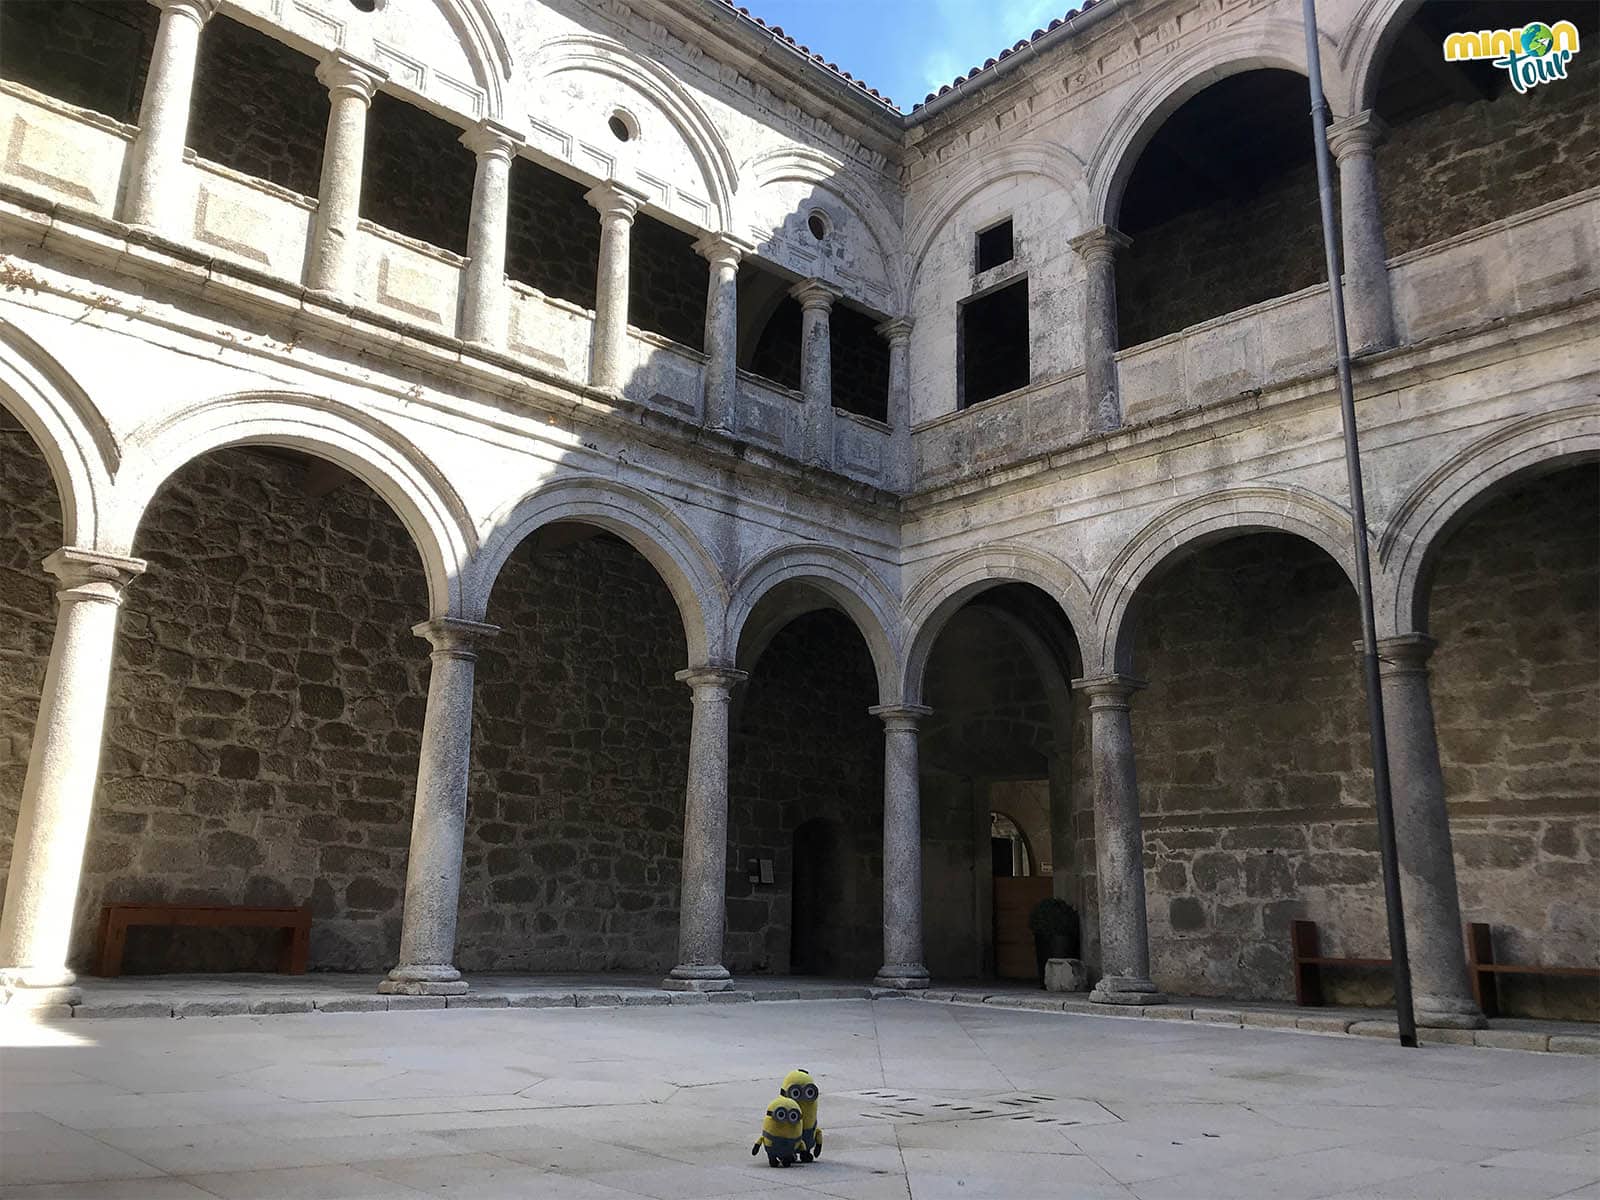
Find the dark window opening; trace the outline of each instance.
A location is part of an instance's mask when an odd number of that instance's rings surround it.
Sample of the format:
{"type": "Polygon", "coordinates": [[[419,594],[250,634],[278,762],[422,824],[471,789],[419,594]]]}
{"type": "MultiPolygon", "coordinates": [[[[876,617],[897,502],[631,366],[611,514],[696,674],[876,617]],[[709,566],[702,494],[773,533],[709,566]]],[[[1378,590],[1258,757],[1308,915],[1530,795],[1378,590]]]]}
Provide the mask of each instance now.
{"type": "Polygon", "coordinates": [[[551,297],[563,299],[586,309],[595,308],[600,234],[598,213],[584,198],[588,187],[519,156],[511,165],[507,261],[507,275],[551,297]]]}
{"type": "MultiPolygon", "coordinates": [[[[748,369],[784,388],[798,392],[801,386],[802,338],[803,315],[800,304],[792,297],[785,294],[777,303],[772,313],[756,336],[748,369]]],[[[745,293],[747,273],[741,270],[739,282],[741,296],[745,293]]],[[[749,272],[755,276],[756,268],[749,272]]]]}
{"type": "Polygon", "coordinates": [[[160,16],[159,10],[148,3],[128,3],[117,0],[40,0],[24,3],[13,1],[0,3],[0,76],[82,108],[94,110],[124,123],[135,123],[160,16]]]}
{"type": "Polygon", "coordinates": [[[1030,382],[1028,283],[1024,278],[964,303],[958,312],[958,378],[960,385],[959,407],[964,408],[1025,386],[1030,382]]]}
{"type": "Polygon", "coordinates": [[[886,421],[889,377],[889,344],[877,331],[878,319],[836,301],[830,315],[830,346],[832,402],[835,408],[880,421],[886,421]]]}
{"type": "Polygon", "coordinates": [[[328,89],[315,79],[316,62],[275,40],[221,14],[209,22],[201,40],[188,141],[198,156],[311,197],[317,195],[329,107],[328,89]]]}
{"type": "Polygon", "coordinates": [[[976,235],[976,272],[981,273],[1012,260],[1014,253],[1013,221],[1009,219],[976,235]]]}
{"type": "Polygon", "coordinates": [[[364,13],[372,13],[378,10],[378,0],[350,0],[351,6],[364,13]]]}
{"type": "Polygon", "coordinates": [[[618,141],[626,142],[632,138],[632,132],[627,123],[620,115],[613,115],[608,122],[608,126],[612,134],[618,141]]]}
{"type": "Polygon", "coordinates": [[[1258,70],[1230,76],[1204,89],[1172,114],[1150,140],[1132,171],[1115,225],[1132,239],[1132,247],[1118,254],[1116,269],[1120,345],[1134,346],[1206,320],[1325,281],[1326,274],[1312,145],[1307,122],[1307,82],[1301,74],[1277,70],[1258,70]]]}
{"type": "Polygon", "coordinates": [[[1516,0],[1432,0],[1421,6],[1393,43],[1379,77],[1374,108],[1391,130],[1375,153],[1386,246],[1390,256],[1413,250],[1584,190],[1600,175],[1600,58],[1591,49],[1600,33],[1600,7],[1591,0],[1551,0],[1533,8],[1516,0]],[[1517,94],[1507,71],[1486,60],[1445,62],[1440,49],[1447,33],[1523,27],[1534,19],[1551,26],[1566,19],[1578,29],[1582,50],[1567,63],[1568,78],[1549,81],[1517,94]]]}
{"type": "Polygon", "coordinates": [[[808,228],[814,238],[819,241],[823,240],[828,232],[828,226],[824,217],[819,213],[812,213],[809,217],[807,223],[808,228]]]}
{"type": "Polygon", "coordinates": [[[374,96],[368,118],[361,215],[382,227],[461,255],[466,252],[475,170],[475,158],[459,141],[461,130],[401,100],[381,92],[374,96]]]}
{"type": "Polygon", "coordinates": [[[635,327],[653,332],[699,351],[703,346],[709,263],[692,248],[695,238],[641,212],[635,218],[630,237],[629,288],[629,322],[635,327]]]}

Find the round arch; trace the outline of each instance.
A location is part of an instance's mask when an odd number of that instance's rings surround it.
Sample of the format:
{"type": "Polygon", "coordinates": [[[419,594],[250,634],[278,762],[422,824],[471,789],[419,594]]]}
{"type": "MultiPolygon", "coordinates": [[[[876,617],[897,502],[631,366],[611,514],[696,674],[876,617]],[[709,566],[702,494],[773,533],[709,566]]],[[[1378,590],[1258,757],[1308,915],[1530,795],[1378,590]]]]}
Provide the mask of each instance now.
{"type": "Polygon", "coordinates": [[[905,606],[908,640],[901,686],[906,704],[921,704],[924,674],[937,637],[952,615],[975,596],[994,587],[1013,582],[1032,584],[1058,604],[1078,642],[1080,655],[1086,664],[1097,661],[1099,654],[1087,639],[1093,636],[1091,592],[1069,564],[1043,551],[1013,543],[1000,543],[974,548],[945,561],[918,582],[908,594],[905,606]]]}
{"type": "Polygon", "coordinates": [[[1343,87],[1337,92],[1329,88],[1329,99],[1337,115],[1352,115],[1371,107],[1375,100],[1378,83],[1390,51],[1410,21],[1421,8],[1424,0],[1363,0],[1353,16],[1339,59],[1343,87]]]}
{"type": "Polygon", "coordinates": [[[1160,513],[1131,538],[1114,559],[1096,587],[1093,600],[1101,673],[1132,672],[1130,609],[1142,583],[1177,558],[1217,540],[1257,532],[1284,532],[1314,543],[1334,560],[1353,584],[1356,573],[1351,520],[1346,509],[1312,492],[1284,486],[1260,486],[1229,489],[1184,501],[1160,513]]]}
{"type": "Polygon", "coordinates": [[[120,463],[120,450],[107,423],[85,391],[46,350],[14,324],[0,318],[0,405],[20,422],[43,454],[54,482],[61,507],[64,544],[99,549],[101,511],[120,463]]]}
{"type": "Polygon", "coordinates": [[[578,477],[555,480],[525,495],[496,513],[472,563],[463,601],[467,619],[484,621],[491,592],[505,563],[526,538],[544,526],[558,522],[574,522],[596,526],[625,540],[655,568],[673,597],[683,621],[690,667],[727,662],[722,632],[728,593],[716,563],[690,528],[665,505],[644,492],[610,481],[578,477]]]}
{"type": "Polygon", "coordinates": [[[795,618],[823,607],[837,607],[851,619],[866,643],[877,675],[880,704],[899,703],[898,669],[901,647],[898,631],[898,606],[890,590],[863,560],[848,551],[820,544],[784,546],[762,555],[741,574],[727,610],[725,644],[742,665],[753,662],[779,630],[795,618]],[[761,602],[783,585],[795,585],[804,599],[798,606],[787,606],[771,620],[751,622],[761,602]]]}
{"type": "MultiPolygon", "coordinates": [[[[1171,114],[1202,90],[1226,77],[1260,69],[1280,69],[1306,75],[1303,27],[1297,22],[1269,18],[1219,34],[1147,76],[1109,124],[1090,157],[1087,172],[1089,225],[1116,225],[1124,190],[1148,142],[1171,114]]],[[[1321,47],[1325,64],[1337,61],[1335,49],[1324,40],[1321,47]]]]}
{"type": "Polygon", "coordinates": [[[419,553],[428,583],[430,616],[456,616],[462,613],[462,569],[475,544],[465,506],[435,466],[414,446],[358,408],[312,394],[252,392],[221,397],[190,406],[136,431],[128,442],[125,468],[117,481],[114,507],[108,512],[103,533],[104,548],[113,553],[130,554],[139,525],[159,488],[184,465],[207,452],[234,446],[271,445],[300,450],[332,462],[363,481],[386,501],[407,528],[419,553]]]}
{"type": "Polygon", "coordinates": [[[1600,404],[1590,404],[1533,415],[1510,423],[1458,451],[1414,487],[1387,523],[1377,548],[1379,572],[1375,582],[1378,634],[1382,636],[1427,631],[1429,584],[1437,552],[1455,530],[1480,508],[1520,480],[1600,458],[1600,404]]]}

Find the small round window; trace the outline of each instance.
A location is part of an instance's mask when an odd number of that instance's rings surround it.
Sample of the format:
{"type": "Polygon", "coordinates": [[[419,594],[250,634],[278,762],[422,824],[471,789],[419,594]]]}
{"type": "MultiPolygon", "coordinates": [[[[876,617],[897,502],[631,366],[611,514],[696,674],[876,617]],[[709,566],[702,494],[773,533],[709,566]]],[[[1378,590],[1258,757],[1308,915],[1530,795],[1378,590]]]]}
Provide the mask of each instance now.
{"type": "Polygon", "coordinates": [[[829,227],[826,217],[820,212],[812,212],[808,218],[807,223],[809,229],[814,238],[820,241],[826,237],[829,231],[829,227]]]}
{"type": "Polygon", "coordinates": [[[377,11],[380,6],[381,0],[349,0],[350,4],[356,9],[364,13],[372,13],[377,11]]]}
{"type": "Polygon", "coordinates": [[[608,121],[608,129],[619,142],[630,142],[637,134],[636,126],[626,115],[619,111],[613,114],[608,121]]]}

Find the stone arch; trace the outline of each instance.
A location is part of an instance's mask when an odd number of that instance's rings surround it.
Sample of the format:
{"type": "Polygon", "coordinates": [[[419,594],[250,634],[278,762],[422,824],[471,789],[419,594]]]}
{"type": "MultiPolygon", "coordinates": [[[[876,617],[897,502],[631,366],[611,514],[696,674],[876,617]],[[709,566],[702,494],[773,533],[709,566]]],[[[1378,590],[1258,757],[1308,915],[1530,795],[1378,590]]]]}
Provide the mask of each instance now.
{"type": "Polygon", "coordinates": [[[11,322],[0,320],[0,404],[20,422],[43,454],[55,484],[61,506],[64,543],[98,549],[102,512],[122,455],[112,431],[87,393],[43,347],[11,322]]]}
{"type": "Polygon", "coordinates": [[[1376,89],[1390,50],[1407,25],[1422,6],[1424,0],[1363,0],[1355,13],[1341,47],[1339,59],[1343,87],[1337,92],[1329,88],[1329,99],[1336,115],[1350,115],[1371,107],[1376,98],[1376,89]]]}
{"type": "Polygon", "coordinates": [[[477,76],[477,82],[484,88],[487,111],[482,116],[501,118],[505,111],[505,82],[512,74],[512,61],[508,45],[490,6],[483,0],[434,0],[458,34],[462,46],[477,76]]]}
{"type": "MultiPolygon", "coordinates": [[[[1218,35],[1172,59],[1147,77],[1116,114],[1090,156],[1087,172],[1089,224],[1116,225],[1124,190],[1148,142],[1171,114],[1208,86],[1229,76],[1259,69],[1280,69],[1306,75],[1303,29],[1297,20],[1263,19],[1218,35]]],[[[1325,63],[1336,62],[1335,51],[1323,37],[1322,52],[1325,63]]]]}
{"type": "Polygon", "coordinates": [[[1439,549],[1472,514],[1521,479],[1600,458],[1600,404],[1592,403],[1528,416],[1509,423],[1458,451],[1412,489],[1387,523],[1377,548],[1378,574],[1374,582],[1379,636],[1427,631],[1430,575],[1439,549]]]}
{"type": "Polygon", "coordinates": [[[999,543],[973,548],[942,563],[922,579],[908,592],[905,605],[908,639],[901,685],[905,703],[921,703],[923,682],[928,660],[938,635],[953,614],[977,594],[1004,583],[1018,582],[1031,584],[1057,602],[1079,644],[1079,653],[1086,665],[1099,659],[1098,651],[1088,642],[1094,631],[1090,591],[1071,565],[1045,552],[1015,543],[999,543]]]}
{"type": "Polygon", "coordinates": [[[1093,601],[1101,672],[1131,672],[1132,628],[1129,611],[1142,583],[1177,558],[1223,538],[1255,532],[1278,531],[1301,537],[1325,551],[1353,582],[1356,574],[1351,521],[1347,509],[1307,490],[1287,486],[1265,485],[1229,489],[1192,498],[1165,510],[1134,535],[1116,556],[1096,586],[1093,601]]]}
{"type": "Polygon", "coordinates": [[[545,525],[565,521],[592,525],[622,538],[643,555],[665,582],[682,616],[690,666],[727,662],[722,630],[728,592],[717,564],[688,525],[667,506],[642,491],[608,480],[574,477],[548,482],[500,510],[493,518],[472,563],[464,598],[464,615],[473,620],[484,620],[492,588],[509,557],[527,537],[545,525]]]}
{"type": "Polygon", "coordinates": [[[942,229],[980,190],[1009,177],[1035,175],[1047,179],[1069,203],[1060,225],[1067,229],[1079,229],[1090,223],[1086,220],[1087,200],[1085,170],[1082,161],[1064,147],[1027,139],[990,151],[957,172],[936,194],[908,228],[906,238],[910,267],[910,287],[913,294],[924,260],[942,229]]]}
{"type": "Polygon", "coordinates": [[[897,671],[901,648],[898,632],[898,606],[890,590],[863,560],[846,550],[815,543],[780,547],[761,556],[740,575],[727,610],[725,644],[738,658],[741,668],[753,661],[783,626],[802,614],[832,605],[849,616],[866,643],[877,675],[880,703],[896,704],[900,696],[897,671]],[[762,601],[784,584],[801,584],[809,594],[796,605],[786,606],[772,620],[752,624],[751,619],[762,601]]]}
{"type": "Polygon", "coordinates": [[[758,154],[745,164],[741,194],[741,221],[751,225],[758,216],[751,211],[755,195],[765,186],[788,181],[804,183],[826,191],[857,218],[871,235],[884,261],[890,290],[888,306],[892,315],[904,315],[909,300],[900,225],[881,200],[852,176],[844,163],[813,147],[788,146],[758,154]]]}
{"type": "Polygon", "coordinates": [[[137,430],[128,441],[126,467],[117,482],[114,508],[107,514],[103,548],[114,553],[130,554],[138,527],[157,490],[182,466],[207,452],[232,446],[273,445],[300,450],[331,461],[363,481],[390,505],[413,538],[428,580],[430,616],[461,615],[463,602],[462,569],[476,543],[464,505],[442,473],[419,449],[357,407],[316,395],[290,392],[251,392],[220,397],[191,405],[137,430]]]}
{"type": "Polygon", "coordinates": [[[732,232],[738,173],[728,147],[713,122],[691,93],[670,73],[657,64],[637,54],[615,39],[586,33],[556,37],[542,44],[529,71],[532,90],[566,72],[589,72],[615,80],[636,91],[652,103],[682,139],[698,167],[712,207],[716,232],[732,232]]]}

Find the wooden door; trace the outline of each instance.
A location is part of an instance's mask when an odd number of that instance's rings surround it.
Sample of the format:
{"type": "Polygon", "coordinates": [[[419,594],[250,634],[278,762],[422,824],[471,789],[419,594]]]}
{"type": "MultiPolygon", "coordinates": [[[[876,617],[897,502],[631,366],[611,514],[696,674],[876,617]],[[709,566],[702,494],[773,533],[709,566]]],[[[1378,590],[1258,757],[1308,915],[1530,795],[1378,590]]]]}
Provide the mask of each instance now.
{"type": "Polygon", "coordinates": [[[1029,916],[1039,901],[1053,894],[1051,876],[1025,876],[1008,878],[995,877],[993,911],[996,976],[1003,979],[1038,980],[1038,970],[1033,937],[1028,925],[1029,916]]]}

